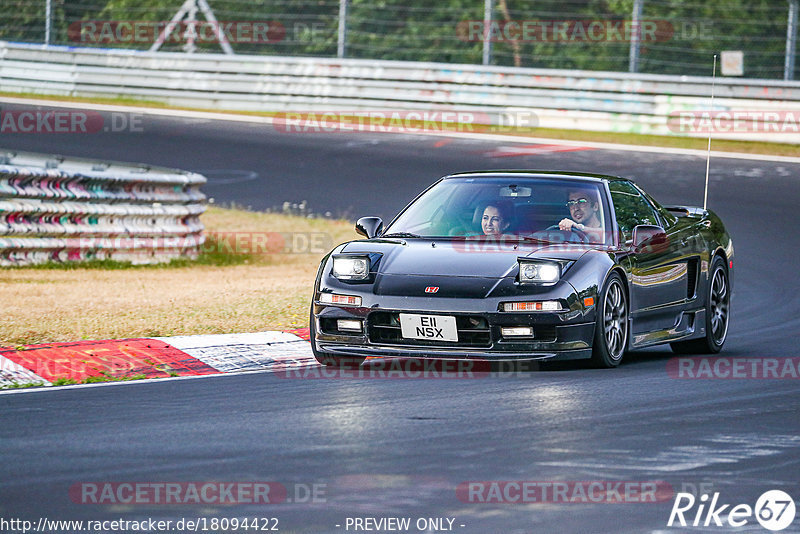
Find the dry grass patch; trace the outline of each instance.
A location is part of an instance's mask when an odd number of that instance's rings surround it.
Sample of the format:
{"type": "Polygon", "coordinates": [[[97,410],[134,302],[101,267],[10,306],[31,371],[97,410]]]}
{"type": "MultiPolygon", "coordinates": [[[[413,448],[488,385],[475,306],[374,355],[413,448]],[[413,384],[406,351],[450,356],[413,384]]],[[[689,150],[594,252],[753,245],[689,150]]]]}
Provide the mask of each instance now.
{"type": "Polygon", "coordinates": [[[0,272],[0,301],[3,305],[4,319],[0,325],[0,345],[11,346],[23,344],[96,339],[222,333],[288,329],[307,326],[309,303],[317,267],[326,250],[319,252],[322,241],[332,245],[357,237],[350,222],[227,209],[212,207],[202,218],[209,234],[241,232],[245,235],[237,251],[235,241],[226,238],[224,245],[210,245],[200,262],[158,267],[83,266],[69,269],[62,267],[26,269],[6,269],[0,272]],[[252,253],[252,245],[260,235],[265,243],[286,240],[297,234],[296,253],[252,253]]]}

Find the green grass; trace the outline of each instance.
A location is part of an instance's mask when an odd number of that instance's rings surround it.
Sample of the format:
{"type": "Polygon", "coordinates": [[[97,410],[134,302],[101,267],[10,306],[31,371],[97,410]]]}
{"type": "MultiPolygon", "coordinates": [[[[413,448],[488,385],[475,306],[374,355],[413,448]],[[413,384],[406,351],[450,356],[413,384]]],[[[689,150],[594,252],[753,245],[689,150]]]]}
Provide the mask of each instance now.
{"type": "Polygon", "coordinates": [[[219,242],[213,234],[208,234],[206,238],[206,242],[203,246],[200,253],[196,259],[184,258],[178,258],[165,262],[149,264],[135,264],[130,262],[107,259],[98,259],[79,262],[57,262],[53,261],[27,266],[11,266],[3,268],[10,270],[60,270],[64,271],[87,270],[122,270],[141,269],[145,270],[160,269],[167,269],[196,266],[214,266],[218,267],[238,265],[245,265],[258,260],[255,254],[248,254],[226,250],[225,246],[219,246],[219,242]]]}
{"type": "MultiPolygon", "coordinates": [[[[104,372],[101,376],[91,376],[78,383],[88,384],[91,383],[114,382],[136,380],[140,380],[148,378],[145,374],[141,374],[127,376],[113,377],[104,372]]],[[[178,376],[176,375],[170,374],[170,376],[178,376]]]]}
{"type": "Polygon", "coordinates": [[[79,384],[80,382],[74,379],[66,378],[61,378],[57,379],[51,383],[53,386],[57,386],[72,385],[79,384]]]}
{"type": "MultiPolygon", "coordinates": [[[[86,384],[112,382],[129,381],[147,379],[147,375],[141,374],[118,377],[113,377],[105,373],[101,376],[94,376],[88,377],[83,380],[78,380],[70,378],[60,378],[51,382],[51,386],[58,386],[86,384]]],[[[0,390],[5,390],[24,389],[42,387],[51,387],[42,382],[20,383],[16,383],[0,386],[0,390]]],[[[172,376],[179,376],[174,373],[168,373],[172,376]]]]}
{"type": "Polygon", "coordinates": [[[58,102],[66,102],[89,103],[115,105],[125,106],[123,105],[162,108],[170,107],[159,101],[134,98],[130,97],[86,97],[55,95],[47,95],[35,93],[0,91],[0,96],[4,96],[14,98],[28,98],[58,102]]]}
{"type": "Polygon", "coordinates": [[[0,386],[0,390],[29,389],[27,388],[42,387],[46,385],[42,382],[20,383],[14,383],[2,386],[0,386]]]}
{"type": "MultiPolygon", "coordinates": [[[[703,150],[707,150],[708,144],[708,139],[682,136],[668,136],[613,132],[600,132],[538,128],[520,132],[509,133],[509,135],[531,136],[555,139],[572,140],[621,144],[703,150]]],[[[716,139],[712,138],[712,151],[723,152],[732,152],[789,156],[800,156],[800,146],[788,143],[777,143],[716,139]]]]}

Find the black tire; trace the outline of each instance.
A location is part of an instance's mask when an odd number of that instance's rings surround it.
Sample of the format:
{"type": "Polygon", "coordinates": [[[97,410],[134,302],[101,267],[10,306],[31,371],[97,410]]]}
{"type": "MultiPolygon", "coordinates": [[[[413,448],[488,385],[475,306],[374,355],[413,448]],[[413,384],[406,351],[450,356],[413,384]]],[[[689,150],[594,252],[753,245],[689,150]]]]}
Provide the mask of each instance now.
{"type": "Polygon", "coordinates": [[[722,257],[716,255],[711,265],[708,290],[706,297],[705,329],[706,335],[702,338],[670,343],[673,352],[681,354],[715,354],[721,351],[727,336],[730,313],[730,287],[727,268],[722,257]]]}
{"type": "Polygon", "coordinates": [[[600,295],[596,311],[597,316],[594,340],[592,350],[592,362],[596,367],[605,368],[617,367],[621,362],[628,346],[629,326],[628,315],[629,311],[627,295],[622,278],[617,272],[613,272],[609,276],[600,295]]]}
{"type": "Polygon", "coordinates": [[[315,344],[316,332],[316,327],[313,308],[312,304],[309,323],[309,330],[312,352],[316,360],[321,364],[327,366],[333,366],[341,368],[356,368],[362,364],[366,358],[359,356],[340,356],[318,351],[315,344]]]}

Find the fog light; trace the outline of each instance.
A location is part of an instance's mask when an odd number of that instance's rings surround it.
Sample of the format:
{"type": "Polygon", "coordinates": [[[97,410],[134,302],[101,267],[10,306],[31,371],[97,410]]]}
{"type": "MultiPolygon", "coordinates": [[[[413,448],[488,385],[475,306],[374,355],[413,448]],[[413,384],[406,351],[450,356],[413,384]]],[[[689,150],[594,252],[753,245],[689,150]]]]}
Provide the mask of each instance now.
{"type": "Polygon", "coordinates": [[[320,293],[319,300],[320,303],[336,305],[355,306],[361,306],[362,300],[360,296],[343,295],[330,293],[320,293]]]}
{"type": "Polygon", "coordinates": [[[517,327],[501,327],[501,332],[503,337],[533,337],[533,328],[529,326],[519,326],[517,327]]]}
{"type": "Polygon", "coordinates": [[[338,319],[337,322],[337,329],[340,331],[351,331],[362,332],[362,321],[358,320],[338,319]]]}
{"type": "Polygon", "coordinates": [[[541,311],[562,311],[562,307],[559,301],[540,301],[536,302],[513,302],[503,303],[502,308],[504,312],[518,312],[541,311]]]}

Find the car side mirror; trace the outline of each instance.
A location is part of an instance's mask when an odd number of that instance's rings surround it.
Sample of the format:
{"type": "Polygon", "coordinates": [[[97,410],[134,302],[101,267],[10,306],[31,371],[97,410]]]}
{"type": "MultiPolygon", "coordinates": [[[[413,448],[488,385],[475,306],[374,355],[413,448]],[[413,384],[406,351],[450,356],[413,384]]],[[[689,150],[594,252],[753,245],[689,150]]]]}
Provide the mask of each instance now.
{"type": "Polygon", "coordinates": [[[632,235],[632,250],[636,253],[653,253],[662,251],[667,248],[668,242],[667,234],[663,228],[659,226],[649,225],[639,225],[634,227],[632,235]]]}
{"type": "Polygon", "coordinates": [[[383,223],[381,217],[363,217],[358,219],[355,225],[355,229],[357,233],[370,239],[380,234],[383,229],[383,223]]]}

